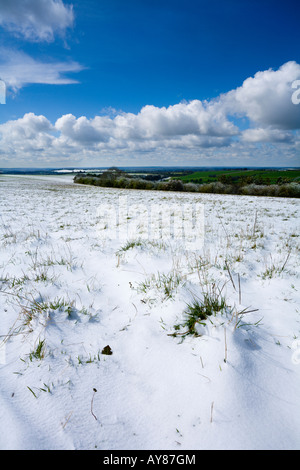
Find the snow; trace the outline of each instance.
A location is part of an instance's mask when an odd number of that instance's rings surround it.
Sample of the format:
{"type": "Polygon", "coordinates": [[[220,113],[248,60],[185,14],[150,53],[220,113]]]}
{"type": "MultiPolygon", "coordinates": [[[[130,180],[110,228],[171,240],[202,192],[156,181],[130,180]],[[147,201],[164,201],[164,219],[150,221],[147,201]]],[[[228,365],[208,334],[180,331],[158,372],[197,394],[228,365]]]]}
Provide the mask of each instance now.
{"type": "Polygon", "coordinates": [[[1,175],[0,284],[0,449],[79,449],[131,450],[272,449],[298,449],[300,442],[300,370],[299,201],[294,199],[110,189],[73,184],[69,175],[22,177],[1,175]],[[198,204],[204,207],[204,233],[198,233],[198,248],[190,249],[183,239],[140,239],[138,233],[129,247],[122,226],[118,225],[119,237],[114,237],[113,226],[106,227],[101,218],[101,208],[106,204],[118,205],[121,195],[130,204],[142,207],[146,218],[147,208],[198,204]],[[199,335],[180,335],[175,325],[183,325],[186,306],[195,298],[204,299],[202,294],[221,287],[227,307],[196,327],[199,335]],[[112,348],[112,355],[101,354],[107,344],[112,348]]]}

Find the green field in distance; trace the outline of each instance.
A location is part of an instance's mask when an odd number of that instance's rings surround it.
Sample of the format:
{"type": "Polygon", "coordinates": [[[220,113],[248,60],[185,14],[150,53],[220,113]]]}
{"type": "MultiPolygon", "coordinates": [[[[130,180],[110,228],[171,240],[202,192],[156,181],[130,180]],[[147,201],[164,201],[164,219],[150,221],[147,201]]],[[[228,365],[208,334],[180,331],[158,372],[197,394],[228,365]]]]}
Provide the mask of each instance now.
{"type": "Polygon", "coordinates": [[[267,169],[259,170],[239,170],[229,169],[227,170],[202,170],[182,176],[176,176],[175,178],[180,180],[185,183],[191,182],[199,184],[225,180],[232,180],[232,182],[237,182],[238,180],[248,178],[249,183],[257,181],[267,184],[275,184],[279,182],[285,182],[300,181],[300,170],[271,170],[267,169]]]}

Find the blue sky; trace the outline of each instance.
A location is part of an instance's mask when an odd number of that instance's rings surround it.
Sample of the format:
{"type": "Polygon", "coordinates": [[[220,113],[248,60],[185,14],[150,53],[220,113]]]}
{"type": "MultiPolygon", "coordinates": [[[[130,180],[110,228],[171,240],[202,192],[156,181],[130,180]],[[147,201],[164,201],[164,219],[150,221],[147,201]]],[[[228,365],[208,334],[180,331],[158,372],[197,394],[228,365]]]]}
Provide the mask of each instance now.
{"type": "Polygon", "coordinates": [[[44,166],[169,165],[238,165],[299,166],[300,138],[300,105],[292,103],[292,95],[298,91],[291,85],[300,79],[300,50],[299,5],[292,1],[216,0],[181,1],[175,0],[89,0],[85,1],[39,0],[0,0],[0,76],[7,86],[6,105],[0,105],[0,167],[29,166],[44,166]]]}

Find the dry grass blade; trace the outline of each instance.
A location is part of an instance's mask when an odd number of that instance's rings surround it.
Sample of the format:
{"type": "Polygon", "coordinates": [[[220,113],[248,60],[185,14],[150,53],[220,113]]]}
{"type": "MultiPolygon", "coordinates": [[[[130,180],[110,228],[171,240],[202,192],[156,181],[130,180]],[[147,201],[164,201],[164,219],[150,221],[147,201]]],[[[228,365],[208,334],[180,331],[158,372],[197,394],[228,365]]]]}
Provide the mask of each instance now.
{"type": "Polygon", "coordinates": [[[226,259],[225,261],[225,266],[228,272],[230,279],[235,290],[236,292],[236,289],[231,273],[228,265],[226,259]]]}
{"type": "Polygon", "coordinates": [[[211,412],[210,419],[210,423],[212,423],[213,419],[213,412],[214,402],[212,402],[211,405],[211,412]]]}
{"type": "Polygon", "coordinates": [[[253,231],[252,236],[254,239],[256,231],[257,219],[257,211],[256,209],[254,223],[253,227],[253,231]]]}
{"type": "Polygon", "coordinates": [[[286,265],[291,254],[291,249],[290,249],[283,265],[280,271],[281,272],[283,271],[286,265]]]}
{"type": "Polygon", "coordinates": [[[97,418],[93,411],[93,402],[95,394],[97,391],[97,389],[95,388],[93,388],[93,394],[91,402],[91,412],[92,416],[96,419],[94,420],[97,420],[97,418]]]}

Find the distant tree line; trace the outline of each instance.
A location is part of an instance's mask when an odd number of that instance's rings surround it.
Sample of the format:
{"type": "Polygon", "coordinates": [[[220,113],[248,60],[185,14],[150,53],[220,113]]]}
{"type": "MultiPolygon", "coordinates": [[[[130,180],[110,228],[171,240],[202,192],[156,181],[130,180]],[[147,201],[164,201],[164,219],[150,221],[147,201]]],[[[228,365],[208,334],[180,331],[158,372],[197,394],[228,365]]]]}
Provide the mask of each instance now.
{"type": "Polygon", "coordinates": [[[281,178],[277,182],[277,184],[270,184],[264,180],[250,176],[242,177],[236,179],[232,176],[223,174],[219,176],[217,181],[208,183],[198,184],[193,182],[185,183],[178,179],[170,179],[163,181],[156,181],[152,179],[138,177],[130,175],[122,170],[112,167],[100,175],[89,173],[84,175],[80,173],[74,177],[74,182],[78,184],[85,184],[103,187],[130,189],[172,191],[225,194],[248,195],[262,196],[287,197],[300,198],[300,184],[293,182],[288,183],[281,178]]]}

